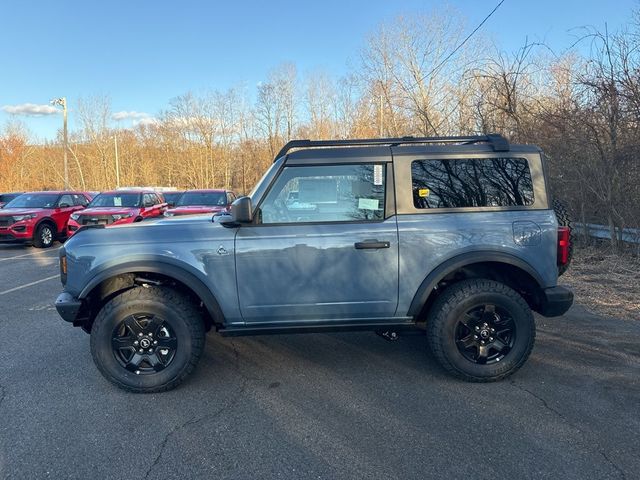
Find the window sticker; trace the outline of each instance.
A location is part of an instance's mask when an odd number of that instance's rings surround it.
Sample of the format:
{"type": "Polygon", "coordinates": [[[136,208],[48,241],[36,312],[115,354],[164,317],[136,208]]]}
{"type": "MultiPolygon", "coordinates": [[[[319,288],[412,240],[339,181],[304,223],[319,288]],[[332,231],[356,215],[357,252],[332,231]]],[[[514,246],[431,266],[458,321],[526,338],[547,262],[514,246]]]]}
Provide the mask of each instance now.
{"type": "Polygon", "coordinates": [[[113,202],[115,207],[121,207],[122,205],[122,197],[116,197],[118,196],[114,197],[113,202]]]}
{"type": "Polygon", "coordinates": [[[359,198],[358,201],[358,209],[367,210],[378,210],[379,208],[379,200],[377,199],[359,198]]]}
{"type": "Polygon", "coordinates": [[[424,189],[419,189],[418,192],[419,197],[425,198],[429,196],[430,192],[431,191],[427,188],[422,188],[424,189]]]}
{"type": "Polygon", "coordinates": [[[383,185],[383,174],[382,165],[374,165],[374,185],[379,186],[383,185]]]}

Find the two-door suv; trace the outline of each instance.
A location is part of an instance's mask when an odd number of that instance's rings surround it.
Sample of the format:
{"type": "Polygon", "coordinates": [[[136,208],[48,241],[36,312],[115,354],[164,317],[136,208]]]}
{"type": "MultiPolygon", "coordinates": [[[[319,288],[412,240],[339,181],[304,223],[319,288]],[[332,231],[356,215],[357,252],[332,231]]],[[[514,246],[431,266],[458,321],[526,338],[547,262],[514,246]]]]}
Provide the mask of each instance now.
{"type": "Polygon", "coordinates": [[[71,215],[68,225],[69,236],[73,235],[80,227],[88,225],[101,225],[110,226],[138,222],[143,220],[162,216],[167,207],[162,194],[158,192],[143,189],[119,190],[100,193],[91,202],[84,211],[71,215]]]}
{"type": "Polygon", "coordinates": [[[394,338],[402,331],[424,332],[435,357],[448,372],[468,381],[490,381],[504,378],[522,366],[533,348],[535,333],[533,310],[549,317],[563,314],[572,305],[573,293],[557,284],[560,269],[568,260],[568,238],[551,205],[542,152],[535,146],[509,144],[502,136],[492,136],[288,142],[250,194],[233,202],[230,215],[181,217],[102,231],[97,228],[83,229],[60,249],[61,280],[65,288],[55,303],[60,316],[91,334],[91,351],[97,367],[108,380],[125,389],[137,392],[157,392],[175,387],[194,369],[203,351],[206,331],[213,329],[226,336],[370,329],[394,338]]]}
{"type": "Polygon", "coordinates": [[[168,217],[209,213],[215,213],[228,212],[232,203],[236,198],[235,194],[231,191],[220,189],[202,189],[198,190],[191,190],[185,191],[177,201],[174,206],[165,211],[164,216],[168,217]]]}
{"type": "Polygon", "coordinates": [[[83,209],[91,200],[91,196],[85,192],[63,191],[42,191],[25,193],[15,198],[5,205],[0,212],[0,242],[20,242],[29,243],[38,248],[46,248],[51,247],[56,239],[61,240],[67,237],[67,223],[70,216],[79,210],[83,209]]]}

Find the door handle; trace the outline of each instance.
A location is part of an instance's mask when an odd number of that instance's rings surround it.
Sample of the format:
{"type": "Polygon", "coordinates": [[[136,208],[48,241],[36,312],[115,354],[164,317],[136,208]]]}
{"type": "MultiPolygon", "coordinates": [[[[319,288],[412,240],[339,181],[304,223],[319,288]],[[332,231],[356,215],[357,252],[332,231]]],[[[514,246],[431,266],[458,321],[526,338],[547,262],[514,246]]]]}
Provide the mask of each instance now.
{"type": "Polygon", "coordinates": [[[370,240],[366,240],[361,242],[356,242],[354,245],[356,249],[375,249],[390,248],[390,242],[386,241],[370,240]]]}

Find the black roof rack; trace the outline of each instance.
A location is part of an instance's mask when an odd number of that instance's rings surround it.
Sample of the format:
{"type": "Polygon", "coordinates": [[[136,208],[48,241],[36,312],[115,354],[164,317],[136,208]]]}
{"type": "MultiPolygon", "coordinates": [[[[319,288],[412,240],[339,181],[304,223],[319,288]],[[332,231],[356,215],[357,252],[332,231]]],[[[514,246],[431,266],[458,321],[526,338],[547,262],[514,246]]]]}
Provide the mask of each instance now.
{"type": "Polygon", "coordinates": [[[288,153],[291,149],[298,148],[328,147],[341,146],[393,145],[410,144],[452,143],[461,144],[488,143],[492,146],[493,150],[498,152],[509,151],[510,148],[508,140],[500,134],[489,134],[480,136],[460,136],[438,137],[417,137],[409,136],[393,138],[357,139],[331,140],[293,140],[288,142],[278,153],[275,157],[274,161],[288,153]]]}

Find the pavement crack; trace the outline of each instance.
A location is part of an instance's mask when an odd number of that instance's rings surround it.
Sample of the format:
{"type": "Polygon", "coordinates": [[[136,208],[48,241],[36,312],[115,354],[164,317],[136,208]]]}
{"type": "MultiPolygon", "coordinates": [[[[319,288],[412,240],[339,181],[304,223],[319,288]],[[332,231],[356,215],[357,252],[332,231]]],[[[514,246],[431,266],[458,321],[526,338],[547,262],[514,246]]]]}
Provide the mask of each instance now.
{"type": "MultiPolygon", "coordinates": [[[[542,397],[512,380],[511,379],[510,384],[520,390],[528,394],[538,400],[543,406],[547,410],[553,413],[568,425],[578,431],[584,437],[588,435],[588,432],[583,431],[580,427],[568,420],[561,412],[549,405],[549,403],[542,397]]],[[[610,459],[605,450],[596,441],[592,444],[598,446],[597,451],[605,460],[620,476],[621,480],[626,480],[626,474],[614,461],[610,459]]]]}
{"type": "Polygon", "coordinates": [[[5,398],[6,392],[5,388],[4,386],[0,384],[0,406],[2,406],[2,404],[5,398]]]}
{"type": "Polygon", "coordinates": [[[250,378],[241,374],[239,365],[240,363],[239,354],[233,341],[232,346],[235,358],[235,366],[238,373],[243,379],[241,386],[230,401],[215,412],[199,416],[193,416],[181,424],[170,430],[164,437],[158,448],[158,452],[153,462],[147,470],[144,477],[147,480],[155,467],[159,464],[170,438],[183,429],[195,424],[205,421],[214,420],[235,407],[239,402],[246,390],[250,378]]]}

